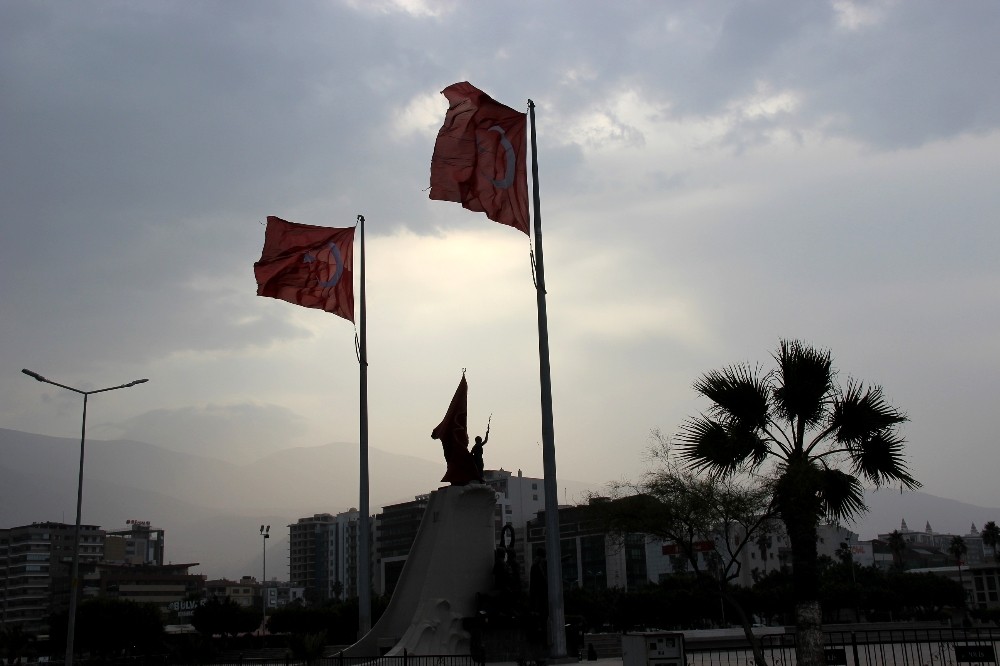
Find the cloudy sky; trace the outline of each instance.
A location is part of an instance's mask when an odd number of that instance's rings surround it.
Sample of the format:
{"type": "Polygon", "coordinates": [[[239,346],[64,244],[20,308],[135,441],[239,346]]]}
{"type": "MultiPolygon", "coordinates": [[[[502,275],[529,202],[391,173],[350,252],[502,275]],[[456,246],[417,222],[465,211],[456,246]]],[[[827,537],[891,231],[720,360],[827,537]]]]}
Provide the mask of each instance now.
{"type": "Polygon", "coordinates": [[[250,461],[283,448],[358,440],[358,369],[352,324],[331,315],[256,296],[252,265],[260,256],[266,215],[314,225],[351,226],[360,212],[367,222],[371,446],[438,461],[440,448],[430,437],[466,367],[471,428],[481,430],[493,414],[487,465],[542,475],[536,315],[527,237],[456,205],[427,199],[430,151],[448,105],[439,90],[466,79],[514,109],[536,104],[559,477],[598,483],[639,474],[652,427],[669,432],[702,408],[690,384],[703,371],[746,360],[767,367],[780,338],[800,338],[832,350],[842,376],[876,382],[912,420],[905,428],[911,469],[931,494],[1000,507],[1000,449],[992,419],[1000,392],[1000,187],[1000,5],[989,2],[872,1],[460,2],[421,0],[329,0],[321,2],[55,2],[11,0],[0,4],[0,427],[70,438],[79,433],[80,397],[25,378],[21,367],[88,390],[148,377],[150,383],[91,399],[89,437],[133,439],[225,460],[250,461]]]}

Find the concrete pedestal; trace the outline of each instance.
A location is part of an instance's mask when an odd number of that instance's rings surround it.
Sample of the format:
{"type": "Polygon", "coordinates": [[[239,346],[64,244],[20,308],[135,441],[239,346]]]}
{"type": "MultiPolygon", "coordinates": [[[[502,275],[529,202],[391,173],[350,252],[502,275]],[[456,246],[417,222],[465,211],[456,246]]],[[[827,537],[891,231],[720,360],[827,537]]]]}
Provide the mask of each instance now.
{"type": "Polygon", "coordinates": [[[492,582],[495,495],[491,487],[479,484],[443,487],[432,493],[417,534],[388,607],[369,633],[345,652],[345,656],[401,655],[404,649],[411,654],[470,654],[470,636],[462,627],[462,619],[475,615],[475,595],[490,589],[492,582]]]}

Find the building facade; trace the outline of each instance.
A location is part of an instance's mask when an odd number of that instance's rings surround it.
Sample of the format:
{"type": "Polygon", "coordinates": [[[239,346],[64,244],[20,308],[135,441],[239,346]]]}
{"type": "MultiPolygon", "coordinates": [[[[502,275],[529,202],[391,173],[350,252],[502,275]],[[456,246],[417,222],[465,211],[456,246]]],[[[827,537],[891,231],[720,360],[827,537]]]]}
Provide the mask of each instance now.
{"type": "MultiPolygon", "coordinates": [[[[375,565],[373,569],[376,593],[381,594],[391,594],[395,587],[418,531],[429,500],[429,494],[417,495],[412,501],[384,506],[375,519],[375,565]]],[[[514,528],[517,542],[523,545],[527,522],[544,508],[543,479],[524,477],[520,469],[515,476],[511,471],[500,470],[484,470],[484,482],[494,490],[496,503],[493,523],[495,540],[499,543],[501,532],[507,524],[514,528]]],[[[523,548],[518,548],[517,555],[519,568],[524,571],[529,558],[525,558],[523,548]]]]}
{"type": "Polygon", "coordinates": [[[149,521],[145,521],[129,519],[124,529],[106,531],[104,554],[104,561],[128,564],[153,565],[162,566],[164,562],[165,533],[163,529],[152,527],[149,521]]]}
{"type": "MultiPolygon", "coordinates": [[[[560,543],[563,587],[578,587],[586,589],[608,589],[635,590],[647,584],[649,579],[646,560],[646,536],[641,534],[628,534],[621,536],[609,534],[597,514],[596,503],[604,500],[596,499],[585,505],[559,507],[560,543]]],[[[533,560],[536,552],[545,550],[545,511],[539,511],[536,518],[527,522],[525,547],[527,559],[533,560]]]]}
{"type": "Polygon", "coordinates": [[[210,598],[214,597],[221,599],[226,598],[245,608],[262,608],[261,593],[261,587],[256,578],[249,576],[244,576],[238,581],[226,579],[219,579],[209,580],[204,583],[206,596],[210,598]]]}
{"type": "MultiPolygon", "coordinates": [[[[741,547],[737,554],[738,574],[732,583],[745,587],[751,587],[757,579],[774,572],[791,569],[793,562],[791,544],[780,521],[773,521],[767,529],[762,530],[741,547]]],[[[819,524],[817,528],[817,556],[839,559],[848,553],[856,565],[865,566],[872,564],[872,543],[860,542],[857,534],[841,526],[832,524],[819,524]]],[[[647,563],[650,582],[661,582],[673,574],[693,571],[692,564],[676,543],[650,537],[646,544],[647,563]]],[[[742,529],[734,525],[728,535],[716,534],[711,538],[695,543],[695,557],[700,571],[710,571],[719,565],[718,553],[727,553],[725,538],[731,539],[730,550],[735,551],[745,539],[742,529]]]]}
{"type": "Polygon", "coordinates": [[[429,500],[429,494],[417,495],[412,501],[384,506],[381,512],[376,515],[374,523],[375,545],[375,589],[380,594],[392,594],[416,536],[429,500]]]}
{"type": "MultiPolygon", "coordinates": [[[[960,537],[967,549],[962,561],[964,567],[987,565],[986,549],[981,534],[973,523],[970,527],[970,533],[962,535],[935,532],[927,521],[923,530],[910,530],[904,518],[898,531],[906,545],[904,551],[898,554],[904,569],[914,569],[938,567],[957,566],[954,557],[950,552],[951,544],[956,537],[960,537]]],[[[879,550],[887,550],[893,533],[880,533],[877,538],[884,545],[879,550]]],[[[894,562],[893,558],[883,559],[886,565],[891,566],[894,562]]]]}
{"type": "Polygon", "coordinates": [[[289,526],[289,572],[291,587],[304,589],[306,597],[311,601],[320,601],[357,597],[358,539],[359,511],[353,509],[335,515],[324,513],[302,518],[289,526]]]}
{"type": "Polygon", "coordinates": [[[99,585],[99,596],[157,605],[163,612],[170,612],[173,608],[173,604],[194,598],[200,598],[205,592],[205,576],[190,573],[190,568],[198,565],[194,563],[158,565],[154,564],[124,564],[105,561],[94,565],[99,585]]]}
{"type": "MultiPolygon", "coordinates": [[[[69,604],[70,575],[76,525],[50,522],[43,522],[0,530],[0,626],[18,626],[27,632],[35,634],[47,632],[49,614],[68,610],[69,604]]],[[[82,576],[103,558],[105,533],[97,525],[80,525],[79,565],[82,576]]]]}
{"type": "Polygon", "coordinates": [[[528,521],[535,518],[538,512],[544,510],[544,479],[524,477],[519,469],[516,476],[507,470],[499,470],[485,470],[484,477],[486,484],[492,487],[495,492],[497,505],[494,513],[495,535],[499,540],[500,532],[505,525],[510,524],[516,529],[525,527],[528,521]]]}

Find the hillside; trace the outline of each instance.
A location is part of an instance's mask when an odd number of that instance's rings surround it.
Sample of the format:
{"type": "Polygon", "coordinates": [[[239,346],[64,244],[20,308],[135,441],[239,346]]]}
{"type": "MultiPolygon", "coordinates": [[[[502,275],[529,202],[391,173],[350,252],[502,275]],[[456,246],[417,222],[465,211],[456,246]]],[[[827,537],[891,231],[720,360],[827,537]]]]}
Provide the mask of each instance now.
{"type": "MultiPolygon", "coordinates": [[[[301,517],[323,512],[336,513],[358,505],[358,445],[338,443],[323,446],[289,449],[242,465],[176,452],[141,442],[88,440],[86,450],[83,521],[112,529],[124,527],[127,518],[146,520],[165,530],[166,553],[168,561],[201,563],[194,571],[213,578],[261,575],[262,553],[259,524],[271,524],[272,538],[268,540],[268,577],[287,577],[288,538],[286,526],[301,517]]],[[[79,440],[48,437],[0,428],[0,526],[7,527],[41,521],[74,522],[79,440]]],[[[1000,509],[976,506],[923,493],[887,489],[867,494],[870,512],[851,527],[864,540],[897,528],[904,519],[911,529],[923,529],[927,522],[936,532],[966,534],[973,522],[979,529],[987,520],[1000,520],[1000,509]]],[[[419,458],[370,449],[371,511],[438,488],[443,465],[419,458]]],[[[587,491],[601,489],[599,485],[560,479],[560,496],[570,503],[582,502],[587,491]]]]}
{"type": "MultiPolygon", "coordinates": [[[[141,442],[87,440],[82,521],[112,529],[124,527],[127,519],[147,520],[165,530],[166,559],[175,562],[199,562],[195,572],[214,577],[261,576],[262,552],[259,524],[271,524],[272,538],[268,540],[268,577],[287,577],[287,525],[301,517],[324,512],[335,513],[358,506],[358,445],[338,443],[323,446],[289,449],[242,465],[173,451],[141,442]]],[[[79,439],[55,438],[0,428],[0,526],[7,527],[42,521],[74,522],[75,518],[79,439]]],[[[444,465],[419,458],[388,453],[374,448],[369,451],[371,511],[375,514],[384,505],[405,501],[438,488],[444,465]]],[[[569,481],[561,483],[560,495],[573,502],[593,485],[569,481]]]]}

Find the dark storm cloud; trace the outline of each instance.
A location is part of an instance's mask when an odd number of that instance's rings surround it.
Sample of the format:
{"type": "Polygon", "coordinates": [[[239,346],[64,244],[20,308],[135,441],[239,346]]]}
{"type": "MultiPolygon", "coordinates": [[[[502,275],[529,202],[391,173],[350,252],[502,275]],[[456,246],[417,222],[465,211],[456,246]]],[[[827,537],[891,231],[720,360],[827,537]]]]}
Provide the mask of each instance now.
{"type": "MultiPolygon", "coordinates": [[[[988,413],[998,355],[988,336],[997,319],[995,193],[999,4],[914,1],[858,4],[860,21],[845,21],[845,3],[776,1],[433,3],[436,13],[409,12],[391,2],[12,2],[0,3],[0,235],[1,426],[64,433],[77,428],[78,401],[32,385],[17,371],[24,366],[69,382],[151,376],[148,386],[100,402],[109,433],[122,418],[164,406],[127,424],[134,439],[238,447],[253,422],[269,441],[285,429],[304,443],[329,437],[330,406],[356,396],[351,325],[256,297],[251,264],[260,255],[265,215],[341,227],[366,214],[374,270],[372,348],[392,329],[373,371],[372,405],[406,405],[407,415],[373,418],[373,430],[395,444],[438,408],[421,389],[442,367],[477,367],[529,463],[535,434],[532,298],[527,240],[518,238],[524,261],[486,284],[475,280],[505,264],[508,239],[460,207],[427,200],[429,153],[446,106],[439,90],[465,78],[514,108],[538,104],[541,178],[560,435],[571,451],[597,451],[608,436],[640,447],[650,426],[673,427],[685,417],[690,381],[702,370],[738,360],[764,360],[779,336],[801,335],[833,348],[849,370],[885,383],[914,418],[911,439],[923,457],[946,432],[961,440],[953,414],[988,413]],[[600,405],[592,387],[614,384],[629,406],[600,405]],[[962,406],[948,405],[935,386],[969,383],[962,406]],[[501,336],[489,321],[524,315],[528,325],[501,336]],[[444,308],[479,322],[438,327],[444,308]],[[583,425],[574,414],[610,415],[583,425]]],[[[338,418],[336,438],[356,439],[353,417],[338,418]]],[[[970,441],[986,441],[987,425],[962,426],[970,441]]],[[[570,465],[603,464],[595,454],[564,457],[570,465]]]]}

